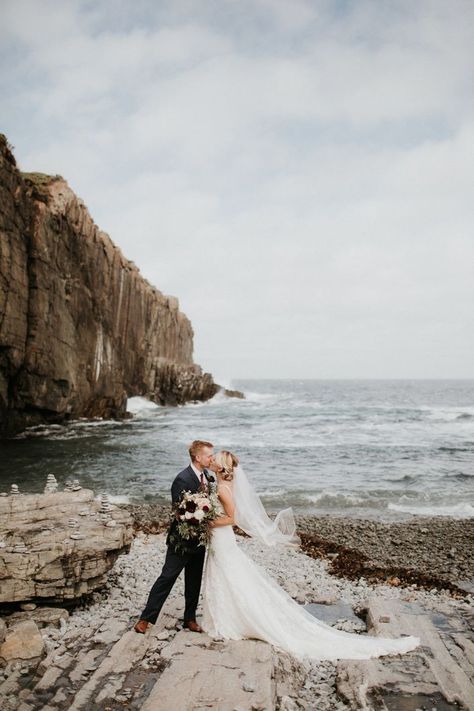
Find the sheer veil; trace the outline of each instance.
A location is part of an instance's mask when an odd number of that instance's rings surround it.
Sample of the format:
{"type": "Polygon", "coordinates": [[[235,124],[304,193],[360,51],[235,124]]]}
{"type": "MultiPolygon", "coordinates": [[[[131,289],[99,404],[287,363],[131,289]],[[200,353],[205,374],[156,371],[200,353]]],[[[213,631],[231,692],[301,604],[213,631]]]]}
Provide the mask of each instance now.
{"type": "Polygon", "coordinates": [[[249,481],[242,467],[240,465],[234,470],[233,491],[235,510],[235,519],[238,526],[247,534],[258,539],[267,545],[272,546],[280,544],[296,546],[300,544],[300,540],[296,533],[296,526],[292,509],[288,508],[279,512],[273,521],[266,512],[260,498],[249,481]]]}

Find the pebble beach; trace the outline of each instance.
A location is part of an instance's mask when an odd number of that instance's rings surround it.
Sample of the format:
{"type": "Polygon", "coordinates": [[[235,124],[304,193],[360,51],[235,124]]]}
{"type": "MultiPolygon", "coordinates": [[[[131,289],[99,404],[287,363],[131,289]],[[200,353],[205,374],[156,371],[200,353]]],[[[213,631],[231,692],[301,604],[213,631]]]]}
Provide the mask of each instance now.
{"type": "MultiPolygon", "coordinates": [[[[377,600],[390,606],[400,603],[420,606],[434,619],[456,619],[468,628],[474,619],[473,597],[468,590],[458,586],[460,573],[465,581],[472,581],[472,546],[474,521],[433,518],[386,524],[378,522],[327,517],[299,516],[297,526],[304,542],[301,548],[269,548],[245,536],[238,536],[238,542],[247,555],[263,568],[299,603],[328,624],[355,634],[367,633],[365,615],[369,601],[377,600]],[[351,569],[333,566],[347,551],[362,558],[369,574],[353,576],[351,569]],[[393,575],[394,568],[401,570],[417,569],[421,574],[417,583],[393,575]],[[377,569],[379,575],[370,577],[369,571],[377,569]],[[431,578],[423,578],[423,572],[431,572],[431,578]],[[434,579],[445,582],[435,586],[434,579]]],[[[160,572],[166,552],[165,532],[170,508],[156,505],[125,506],[132,513],[135,523],[135,536],[129,553],[119,557],[103,589],[94,593],[58,621],[56,626],[45,626],[40,630],[45,645],[46,656],[32,677],[27,665],[19,664],[0,673],[0,691],[4,711],[25,711],[29,709],[66,709],[74,702],[78,708],[142,709],[142,688],[157,680],[165,667],[179,660],[182,650],[172,651],[182,632],[180,618],[183,608],[183,578],[179,578],[162,612],[161,627],[138,664],[126,675],[109,671],[106,684],[97,688],[97,698],[82,707],[77,699],[87,698],[86,690],[132,627],[144,605],[149,589],[160,572]]],[[[336,663],[289,660],[286,654],[273,648],[274,666],[285,680],[274,707],[279,710],[340,711],[355,707],[338,691],[338,667],[336,663]]],[[[187,648],[203,636],[185,632],[187,648]]],[[[132,633],[132,644],[142,635],[132,633]]]]}
{"type": "MultiPolygon", "coordinates": [[[[249,538],[239,537],[239,544],[250,557],[270,574],[299,604],[315,604],[330,610],[331,604],[340,603],[340,616],[327,621],[340,629],[363,634],[365,630],[365,622],[350,610],[362,613],[369,597],[417,602],[430,611],[450,615],[454,612],[464,617],[474,617],[474,606],[470,595],[453,597],[448,590],[426,590],[415,585],[403,586],[370,583],[363,578],[353,581],[330,573],[330,559],[311,558],[300,550],[268,548],[249,538]]],[[[129,555],[120,557],[105,591],[94,594],[92,604],[73,613],[62,629],[45,633],[50,651],[60,658],[72,648],[76,651],[83,646],[85,655],[93,640],[95,644],[112,640],[139,615],[151,586],[161,569],[166,551],[165,534],[147,534],[138,532],[129,555]]],[[[323,711],[341,711],[349,707],[336,694],[336,664],[329,662],[306,662],[302,667],[303,684],[294,700],[298,707],[323,711]]],[[[175,586],[166,604],[168,608],[182,609],[183,591],[182,576],[175,586]]],[[[181,627],[178,621],[162,634],[162,647],[168,645],[181,627]]],[[[340,532],[344,522],[337,519],[332,530],[340,532]]],[[[332,523],[328,520],[326,525],[329,530],[332,523]]],[[[450,529],[446,521],[443,528],[450,529]]]]}

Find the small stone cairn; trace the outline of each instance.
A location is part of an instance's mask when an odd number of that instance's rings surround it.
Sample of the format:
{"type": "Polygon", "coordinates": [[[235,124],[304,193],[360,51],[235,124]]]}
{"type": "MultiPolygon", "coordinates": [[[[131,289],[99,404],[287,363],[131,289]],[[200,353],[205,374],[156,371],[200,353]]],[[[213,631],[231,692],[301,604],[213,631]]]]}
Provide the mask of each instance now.
{"type": "Polygon", "coordinates": [[[54,474],[49,473],[47,476],[46,484],[44,489],[44,493],[46,494],[55,493],[58,489],[58,483],[54,475],[54,474]]]}
{"type": "Polygon", "coordinates": [[[98,519],[103,524],[108,527],[112,527],[116,525],[116,522],[112,519],[111,515],[112,507],[110,503],[108,494],[104,492],[100,495],[100,502],[101,502],[98,519]]]}

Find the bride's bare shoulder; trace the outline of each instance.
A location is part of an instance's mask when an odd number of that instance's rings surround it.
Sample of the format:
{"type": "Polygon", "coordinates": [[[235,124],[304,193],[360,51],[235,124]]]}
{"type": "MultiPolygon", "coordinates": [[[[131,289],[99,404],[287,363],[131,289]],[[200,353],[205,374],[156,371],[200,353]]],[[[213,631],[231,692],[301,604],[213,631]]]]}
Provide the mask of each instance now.
{"type": "Polygon", "coordinates": [[[223,497],[232,497],[233,495],[232,486],[226,483],[222,482],[221,481],[218,485],[217,490],[218,495],[221,499],[223,497]]]}

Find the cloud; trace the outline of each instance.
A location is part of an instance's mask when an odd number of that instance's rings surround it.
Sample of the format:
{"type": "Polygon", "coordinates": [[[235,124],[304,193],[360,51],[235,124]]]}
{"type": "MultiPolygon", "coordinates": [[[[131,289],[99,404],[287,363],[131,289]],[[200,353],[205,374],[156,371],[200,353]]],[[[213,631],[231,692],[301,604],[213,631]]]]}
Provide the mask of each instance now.
{"type": "Polygon", "coordinates": [[[311,2],[278,0],[136,3],[43,2],[5,1],[1,4],[2,85],[5,129],[23,169],[63,174],[87,204],[95,220],[162,291],[177,294],[196,331],[196,359],[211,370],[228,376],[321,377],[472,377],[473,320],[472,163],[467,158],[474,148],[471,47],[474,9],[469,2],[311,2]]]}

